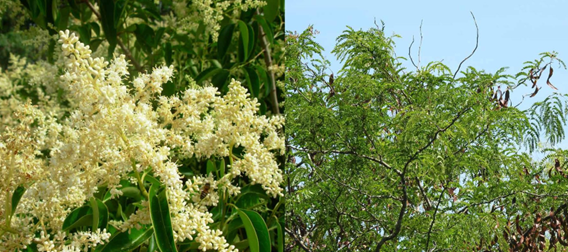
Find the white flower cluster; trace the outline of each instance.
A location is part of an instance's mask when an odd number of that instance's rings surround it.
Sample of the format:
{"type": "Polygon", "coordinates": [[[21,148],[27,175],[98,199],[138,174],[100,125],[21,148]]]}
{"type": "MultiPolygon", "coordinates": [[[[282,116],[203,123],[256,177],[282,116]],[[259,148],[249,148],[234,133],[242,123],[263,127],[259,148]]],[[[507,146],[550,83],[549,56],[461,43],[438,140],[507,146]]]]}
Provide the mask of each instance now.
{"type": "MultiPolygon", "coordinates": [[[[178,0],[173,3],[175,7],[174,10],[177,16],[182,17],[179,25],[172,25],[169,27],[180,27],[182,30],[191,31],[197,30],[199,23],[203,22],[206,28],[206,33],[211,35],[213,41],[217,41],[219,33],[221,21],[228,15],[236,19],[240,15],[242,11],[246,11],[250,9],[262,7],[266,5],[266,1],[260,0],[228,0],[224,1],[212,0],[202,0],[192,1],[192,4],[188,6],[186,2],[178,0]],[[189,12],[194,12],[198,15],[187,15],[189,12]],[[227,13],[230,9],[232,13],[227,13]]],[[[177,18],[169,17],[169,22],[172,23],[177,18]]]]}
{"type": "MultiPolygon", "coordinates": [[[[61,230],[64,218],[75,208],[83,205],[103,185],[108,187],[113,197],[120,197],[121,180],[138,181],[129,175],[133,172],[141,173],[149,169],[166,186],[174,233],[177,242],[187,239],[198,241],[201,250],[236,251],[234,247],[227,244],[221,232],[208,227],[214,221],[206,206],[216,205],[219,200],[217,192],[223,191],[230,195],[240,194],[240,188],[231,183],[238,176],[247,175],[251,182],[259,184],[272,196],[282,195],[282,175],[275,160],[274,152],[284,153],[284,139],[280,134],[285,120],[280,116],[266,117],[257,115],[259,105],[255,99],[251,99],[239,82],[233,80],[229,86],[229,91],[224,97],[213,87],[189,89],[180,97],[160,97],[162,85],[173,76],[173,66],[162,66],[147,74],[142,74],[132,80],[134,90],[128,90],[122,81],[128,76],[127,63],[123,54],[109,63],[101,58],[92,58],[90,47],[83,45],[73,33],[59,32],[66,72],[60,78],[64,85],[70,105],[69,113],[64,117],[23,102],[13,113],[19,124],[0,125],[0,199],[2,203],[10,201],[12,192],[20,185],[28,188],[16,210],[7,224],[6,211],[0,211],[0,250],[22,249],[34,241],[42,251],[80,251],[107,242],[110,234],[105,230],[68,234],[61,230]],[[183,184],[175,160],[185,157],[209,158],[213,156],[229,158],[232,164],[224,177],[218,178],[197,176],[183,184]],[[212,187],[206,198],[199,197],[201,188],[207,182],[212,187]],[[243,149],[240,154],[232,153],[235,148],[243,149]],[[45,153],[45,149],[50,151],[46,159],[45,153]],[[158,108],[152,105],[157,100],[158,108]],[[41,238],[33,238],[42,233],[41,238]]],[[[148,203],[143,200],[139,209],[124,222],[112,221],[112,225],[122,231],[150,223],[148,203]]]]}

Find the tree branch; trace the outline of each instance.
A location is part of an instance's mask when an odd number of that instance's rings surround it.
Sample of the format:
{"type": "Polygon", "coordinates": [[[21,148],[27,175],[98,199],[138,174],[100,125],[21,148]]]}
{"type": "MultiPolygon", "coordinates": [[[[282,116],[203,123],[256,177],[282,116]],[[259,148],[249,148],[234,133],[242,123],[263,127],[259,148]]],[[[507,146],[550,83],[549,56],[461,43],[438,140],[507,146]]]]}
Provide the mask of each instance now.
{"type": "Polygon", "coordinates": [[[458,119],[470,109],[470,107],[465,107],[465,108],[458,112],[456,115],[449,124],[445,127],[437,130],[431,140],[424,146],[415,152],[407,162],[404,167],[403,172],[403,173],[406,171],[407,167],[412,161],[416,159],[418,155],[435,142],[439,134],[444,132],[452,126],[453,126],[458,119]]]}
{"type": "Polygon", "coordinates": [[[479,37],[479,31],[477,23],[474,15],[473,12],[470,12],[473,18],[476,28],[477,32],[476,43],[475,47],[471,54],[465,58],[465,59],[461,61],[455,73],[454,74],[453,78],[454,80],[456,76],[460,69],[462,64],[474,54],[478,47],[479,37]]]}
{"type": "Polygon", "coordinates": [[[396,223],[393,231],[390,235],[386,236],[383,236],[381,240],[379,242],[376,247],[375,252],[379,252],[381,248],[386,242],[395,238],[399,233],[401,229],[402,223],[402,221],[406,212],[407,203],[408,197],[405,182],[407,182],[405,180],[404,173],[401,177],[401,181],[403,193],[403,197],[401,201],[402,202],[402,206],[396,223]]]}
{"type": "Polygon", "coordinates": [[[475,206],[492,203],[493,202],[500,199],[506,198],[517,193],[515,191],[508,194],[500,196],[497,197],[489,200],[481,201],[483,202],[474,203],[464,207],[456,213],[458,213],[458,214],[462,213],[468,209],[469,208],[475,206]]]}
{"type": "Polygon", "coordinates": [[[420,43],[418,51],[418,67],[420,67],[421,59],[421,49],[423,40],[423,36],[422,31],[423,20],[421,20],[420,29],[420,43]]]}
{"type": "Polygon", "coordinates": [[[422,195],[424,198],[427,204],[429,210],[432,206],[430,201],[426,194],[424,189],[422,185],[421,186],[421,181],[417,178],[419,177],[415,177],[415,179],[422,195]]]}
{"type": "Polygon", "coordinates": [[[406,163],[400,175],[401,179],[402,188],[403,192],[402,207],[399,213],[399,216],[393,232],[388,236],[384,236],[379,242],[374,252],[379,252],[382,246],[388,241],[393,239],[397,236],[401,229],[402,221],[406,210],[408,197],[406,189],[405,180],[405,174],[407,170],[408,165],[414,160],[415,160],[418,155],[432,144],[433,144],[439,134],[446,131],[448,129],[468,110],[471,108],[467,107],[462,110],[457,113],[457,114],[447,126],[441,129],[439,129],[435,132],[434,136],[431,141],[421,148],[416,152],[414,154],[406,163]]]}
{"type": "Polygon", "coordinates": [[[292,146],[290,147],[297,150],[300,150],[306,152],[316,152],[324,154],[332,153],[335,154],[348,154],[353,155],[369,160],[376,162],[380,164],[386,168],[395,171],[399,176],[403,174],[402,173],[401,171],[397,169],[392,167],[388,164],[382,160],[382,157],[377,158],[365,155],[359,154],[353,151],[348,151],[328,150],[318,150],[320,151],[310,150],[305,148],[301,148],[292,146]]]}
{"type": "MultiPolygon", "coordinates": [[[[261,39],[260,41],[261,45],[264,49],[264,58],[267,69],[270,75],[270,99],[272,103],[272,111],[274,115],[280,114],[277,93],[276,82],[273,70],[271,70],[272,62],[269,45],[266,38],[266,34],[264,31],[262,26],[259,26],[259,35],[261,39]]],[[[257,8],[256,15],[260,15],[260,12],[257,8]]]]}
{"type": "Polygon", "coordinates": [[[417,65],[415,63],[412,57],[411,52],[412,46],[414,43],[414,37],[413,35],[412,41],[409,47],[408,54],[411,61],[411,62],[417,70],[419,69],[417,65]]]}
{"type": "Polygon", "coordinates": [[[419,69],[420,64],[421,58],[420,60],[421,54],[421,48],[423,40],[422,27],[423,21],[422,19],[420,26],[420,43],[418,51],[418,65],[416,64],[415,63],[411,55],[411,49],[414,42],[414,36],[411,43],[409,47],[409,57],[411,61],[411,63],[415,66],[418,71],[419,69]]]}
{"type": "Polygon", "coordinates": [[[307,252],[311,252],[311,251],[306,245],[302,243],[294,233],[286,227],[285,228],[285,232],[289,234],[293,238],[295,242],[299,244],[302,249],[307,252]]]}
{"type": "Polygon", "coordinates": [[[443,187],[439,197],[438,200],[437,204],[435,208],[432,221],[431,221],[429,229],[427,234],[427,238],[426,249],[425,251],[429,251],[429,244],[431,232],[436,219],[436,215],[439,208],[440,203],[445,191],[445,187],[443,187]]]}
{"type": "Polygon", "coordinates": [[[122,41],[118,38],[117,37],[117,42],[123,51],[125,55],[131,62],[140,73],[144,72],[143,71],[143,68],[133,57],[128,49],[129,48],[126,48],[122,41]]]}

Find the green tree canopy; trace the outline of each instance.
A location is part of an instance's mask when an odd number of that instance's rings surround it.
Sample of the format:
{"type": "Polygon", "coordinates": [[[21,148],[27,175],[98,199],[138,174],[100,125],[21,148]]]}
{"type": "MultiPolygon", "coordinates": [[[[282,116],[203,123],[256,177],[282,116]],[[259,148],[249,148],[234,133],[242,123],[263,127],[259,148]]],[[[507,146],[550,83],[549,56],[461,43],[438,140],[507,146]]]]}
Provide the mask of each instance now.
{"type": "Polygon", "coordinates": [[[539,251],[568,244],[568,172],[566,166],[568,152],[555,146],[564,139],[567,105],[567,95],[556,93],[544,98],[536,95],[540,88],[553,88],[553,71],[565,65],[552,53],[543,53],[537,60],[525,62],[525,67],[515,76],[505,74],[505,68],[491,73],[471,67],[453,70],[440,62],[431,62],[414,70],[402,67],[405,58],[395,56],[393,38],[385,35],[384,27],[378,26],[365,31],[348,28],[338,38],[333,54],[345,64],[334,76],[329,73],[329,62],[322,56],[323,48],[315,42],[312,27],[300,34],[287,33],[286,89],[288,146],[287,183],[287,246],[290,251],[484,251],[539,251]],[[517,102],[535,102],[529,109],[522,110],[512,103],[513,96],[517,102]],[[529,86],[535,92],[524,97],[516,91],[519,86],[529,86]],[[533,159],[534,151],[544,152],[544,159],[533,159]],[[546,142],[549,148],[539,148],[541,142],[546,142]]]}

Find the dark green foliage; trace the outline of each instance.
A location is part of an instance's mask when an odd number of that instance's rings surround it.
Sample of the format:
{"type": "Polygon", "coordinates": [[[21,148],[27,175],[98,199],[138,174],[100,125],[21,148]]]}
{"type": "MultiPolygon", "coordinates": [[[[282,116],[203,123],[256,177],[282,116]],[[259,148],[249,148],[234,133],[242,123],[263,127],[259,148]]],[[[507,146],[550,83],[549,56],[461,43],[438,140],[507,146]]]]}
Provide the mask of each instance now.
{"type": "Polygon", "coordinates": [[[441,62],[431,62],[415,70],[402,68],[403,58],[394,56],[394,37],[387,37],[382,26],[359,32],[348,27],[338,39],[333,52],[344,64],[331,81],[328,62],[322,56],[323,48],[313,41],[313,27],[300,34],[287,34],[287,123],[289,158],[286,170],[287,178],[287,250],[292,251],[510,251],[526,250],[539,251],[568,242],[568,224],[565,213],[568,185],[565,169],[566,151],[555,146],[565,138],[566,96],[556,93],[539,101],[539,97],[523,97],[515,91],[518,86],[531,86],[535,81],[540,89],[545,77],[549,77],[544,88],[556,88],[550,84],[552,71],[547,68],[539,82],[534,73],[542,73],[544,68],[563,64],[554,53],[544,53],[539,60],[524,63],[527,67],[514,77],[505,73],[505,67],[492,74],[470,66],[457,74],[441,62]],[[512,101],[535,102],[529,109],[520,111],[512,101]],[[536,150],[547,155],[542,159],[533,159],[536,150]],[[542,141],[553,148],[541,149],[542,141]],[[522,232],[516,232],[515,218],[522,232]],[[543,220],[535,221],[538,215],[543,220]]]}
{"type": "MultiPolygon", "coordinates": [[[[170,27],[165,21],[169,15],[175,15],[173,2],[142,0],[135,1],[119,0],[21,0],[26,16],[22,17],[25,21],[19,29],[15,28],[16,19],[10,17],[8,10],[1,18],[2,24],[0,36],[0,68],[7,69],[9,60],[9,53],[25,58],[29,64],[44,60],[53,63],[57,57],[56,39],[49,38],[48,43],[40,48],[21,44],[32,32],[32,27],[39,27],[53,35],[62,30],[68,29],[78,35],[83,43],[89,46],[93,52],[100,48],[108,48],[105,54],[107,60],[112,59],[113,54],[124,54],[130,64],[130,78],[145,73],[162,64],[174,65],[176,71],[172,81],[164,85],[162,95],[170,96],[177,95],[189,88],[194,88],[192,79],[200,86],[213,85],[223,94],[232,78],[239,80],[260,103],[259,114],[268,116],[279,113],[278,108],[283,102],[282,90],[276,86],[276,81],[283,81],[284,76],[271,76],[270,65],[283,65],[284,27],[284,5],[282,0],[267,0],[267,6],[242,12],[240,16],[232,17],[233,7],[229,8],[220,22],[219,39],[214,41],[202,19],[197,25],[199,29],[183,32],[178,26],[170,27]]],[[[102,186],[96,195],[83,205],[69,213],[63,224],[63,230],[71,233],[105,227],[112,235],[109,244],[97,247],[96,251],[197,251],[199,244],[194,240],[175,243],[171,227],[167,198],[164,190],[158,190],[162,184],[147,171],[143,175],[143,184],[138,185],[126,180],[121,181],[123,196],[110,200],[110,189],[102,186]],[[124,221],[142,207],[141,201],[149,201],[153,223],[128,232],[117,231],[108,221],[124,221]]],[[[244,250],[259,251],[283,251],[283,197],[271,198],[257,185],[252,185],[246,178],[234,182],[244,190],[238,198],[221,195],[220,204],[208,210],[214,215],[215,223],[210,224],[211,228],[222,230],[228,243],[244,250]],[[255,232],[259,238],[256,247],[249,245],[249,232],[255,232]],[[252,226],[237,222],[247,216],[251,220],[252,226]]],[[[209,174],[216,179],[223,177],[228,169],[224,160],[192,158],[178,161],[184,181],[198,175],[209,174]]],[[[38,103],[37,87],[25,84],[18,92],[22,99],[30,98],[34,105],[38,103]]],[[[23,187],[14,193],[12,209],[15,210],[19,199],[25,191],[23,187]]],[[[66,104],[64,91],[59,89],[57,102],[66,104]]],[[[242,150],[235,149],[234,154],[242,158],[242,150]]],[[[37,246],[28,246],[28,251],[37,251],[37,246]]],[[[125,80],[124,84],[130,88],[132,84],[125,80]]],[[[191,7],[192,2],[187,0],[186,7],[191,7]]],[[[22,81],[26,82],[28,77],[23,75],[22,81]]],[[[177,21],[187,17],[177,16],[177,21]]]]}

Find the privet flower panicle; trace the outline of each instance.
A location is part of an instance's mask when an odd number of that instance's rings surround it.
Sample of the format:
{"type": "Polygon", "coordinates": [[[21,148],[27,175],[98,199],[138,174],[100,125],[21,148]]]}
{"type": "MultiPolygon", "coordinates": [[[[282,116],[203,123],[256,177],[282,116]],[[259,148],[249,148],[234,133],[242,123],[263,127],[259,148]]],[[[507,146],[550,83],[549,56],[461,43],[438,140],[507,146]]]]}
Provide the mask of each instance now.
{"type": "Polygon", "coordinates": [[[207,35],[211,35],[213,41],[216,42],[218,39],[219,31],[221,27],[220,24],[229,10],[233,10],[229,14],[231,17],[236,18],[244,11],[265,6],[268,2],[259,0],[231,0],[225,1],[201,0],[193,1],[191,5],[187,5],[187,3],[182,1],[177,0],[173,3],[175,7],[174,9],[176,16],[180,18],[167,17],[168,22],[172,24],[168,27],[180,27],[180,32],[196,31],[199,26],[199,22],[205,25],[205,31],[207,35]],[[196,13],[196,15],[187,15],[191,13],[196,13]]]}
{"type": "MultiPolygon", "coordinates": [[[[166,188],[175,239],[179,242],[188,239],[198,241],[200,250],[237,251],[236,247],[228,245],[221,231],[209,228],[214,219],[206,206],[218,205],[220,191],[233,196],[240,194],[240,188],[233,181],[239,176],[247,176],[253,184],[260,184],[271,197],[282,195],[282,176],[275,159],[275,153],[284,154],[284,140],[281,134],[284,123],[283,116],[258,116],[259,105],[256,98],[252,99],[239,82],[232,79],[227,95],[222,96],[215,87],[191,88],[179,96],[161,97],[162,85],[171,79],[174,73],[174,66],[158,66],[150,73],[139,75],[133,79],[131,91],[123,83],[128,77],[127,63],[123,54],[109,62],[101,58],[93,58],[89,47],[81,43],[76,35],[62,30],[59,41],[64,61],[64,74],[57,79],[59,87],[65,88],[68,116],[62,117],[60,112],[15,99],[0,99],[3,103],[10,104],[9,111],[0,111],[1,115],[9,116],[11,121],[0,121],[0,185],[0,202],[9,201],[15,188],[22,186],[27,188],[9,225],[5,222],[5,212],[0,210],[0,225],[13,227],[14,232],[0,232],[0,245],[5,250],[23,249],[34,241],[40,251],[84,251],[109,241],[110,234],[105,229],[69,234],[61,230],[63,221],[70,212],[83,205],[96,193],[101,185],[107,185],[112,198],[121,197],[121,180],[139,183],[128,174],[133,171],[141,172],[150,170],[166,188]],[[220,178],[197,176],[183,184],[176,161],[188,157],[229,159],[229,172],[220,178]],[[211,186],[206,196],[201,198],[201,191],[206,182],[211,186]],[[236,147],[241,147],[242,154],[232,153],[236,147]]],[[[137,211],[124,221],[111,221],[110,225],[125,232],[151,223],[148,201],[143,200],[137,211]]],[[[0,95],[11,95],[16,87],[11,77],[1,74],[0,79],[0,95]]],[[[43,104],[56,103],[48,93],[42,96],[43,104]]]]}

